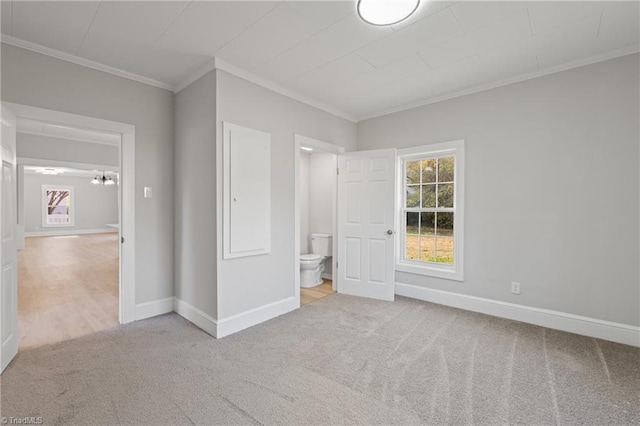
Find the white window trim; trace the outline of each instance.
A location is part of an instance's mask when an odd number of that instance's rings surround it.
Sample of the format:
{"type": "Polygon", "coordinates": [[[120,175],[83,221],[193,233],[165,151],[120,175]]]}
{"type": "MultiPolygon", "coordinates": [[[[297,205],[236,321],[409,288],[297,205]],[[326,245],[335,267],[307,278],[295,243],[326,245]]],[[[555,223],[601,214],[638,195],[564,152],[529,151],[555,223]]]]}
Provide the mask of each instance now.
{"type": "Polygon", "coordinates": [[[74,187],[67,185],[42,185],[41,195],[42,209],[42,227],[48,228],[63,227],[71,227],[75,226],[74,203],[75,205],[74,194],[74,187]],[[69,223],[65,224],[51,224],[47,223],[48,208],[47,202],[47,198],[46,194],[48,190],[69,190],[69,202],[70,206],[69,215],[69,223]]]}
{"type": "Polygon", "coordinates": [[[399,149],[397,158],[398,164],[396,207],[396,222],[400,231],[396,233],[396,271],[459,281],[464,281],[464,172],[465,168],[464,145],[464,139],[449,142],[399,149]],[[404,218],[402,214],[405,188],[404,162],[408,160],[426,157],[441,157],[455,155],[454,206],[455,210],[454,221],[454,265],[452,266],[403,259],[404,255],[404,245],[405,231],[404,218]]]}

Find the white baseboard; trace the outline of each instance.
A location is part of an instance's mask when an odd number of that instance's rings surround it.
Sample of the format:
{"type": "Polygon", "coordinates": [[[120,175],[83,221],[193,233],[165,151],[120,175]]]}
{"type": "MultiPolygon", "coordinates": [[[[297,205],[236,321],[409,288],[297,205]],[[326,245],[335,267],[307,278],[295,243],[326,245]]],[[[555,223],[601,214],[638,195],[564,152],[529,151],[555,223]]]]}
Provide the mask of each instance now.
{"type": "Polygon", "coordinates": [[[173,296],[168,298],[162,299],[143,303],[135,305],[135,321],[140,320],[168,313],[173,312],[173,296]]]}
{"type": "Polygon", "coordinates": [[[214,318],[180,299],[174,298],[174,311],[179,315],[191,322],[209,334],[217,338],[221,338],[266,321],[298,308],[295,297],[285,299],[253,309],[219,320],[214,319],[214,318]]]}
{"type": "Polygon", "coordinates": [[[514,320],[587,336],[634,346],[640,346],[640,327],[607,321],[556,311],[532,307],[438,290],[402,283],[395,283],[395,294],[425,301],[489,315],[514,320]]]}
{"type": "Polygon", "coordinates": [[[56,236],[78,235],[85,234],[110,233],[117,232],[119,230],[112,228],[85,229],[59,229],[55,228],[57,229],[39,231],[25,232],[23,236],[28,237],[56,236]]]}
{"type": "Polygon", "coordinates": [[[289,312],[298,308],[295,297],[285,299],[237,314],[217,321],[217,337],[221,338],[266,321],[289,312]]]}
{"type": "Polygon", "coordinates": [[[217,337],[217,321],[212,317],[195,307],[177,298],[174,298],[173,309],[176,313],[214,337],[217,337]]]}

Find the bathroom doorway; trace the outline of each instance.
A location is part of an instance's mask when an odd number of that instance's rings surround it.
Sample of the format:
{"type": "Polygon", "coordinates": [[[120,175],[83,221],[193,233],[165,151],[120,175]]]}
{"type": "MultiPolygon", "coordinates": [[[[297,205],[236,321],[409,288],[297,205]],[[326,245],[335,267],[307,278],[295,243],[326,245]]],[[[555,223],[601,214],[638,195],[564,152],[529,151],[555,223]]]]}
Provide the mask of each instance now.
{"type": "Polygon", "coordinates": [[[338,283],[334,280],[336,264],[336,246],[335,242],[337,209],[337,156],[345,150],[334,145],[299,135],[295,135],[296,157],[296,231],[296,281],[295,294],[301,305],[308,304],[332,294],[337,291],[338,283]]]}

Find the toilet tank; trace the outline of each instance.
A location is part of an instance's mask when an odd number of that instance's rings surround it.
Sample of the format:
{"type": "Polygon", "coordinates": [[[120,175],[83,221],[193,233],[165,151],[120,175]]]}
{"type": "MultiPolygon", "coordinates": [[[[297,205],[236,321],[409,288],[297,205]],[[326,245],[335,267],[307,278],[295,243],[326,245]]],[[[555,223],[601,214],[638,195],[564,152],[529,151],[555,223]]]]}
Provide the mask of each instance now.
{"type": "Polygon", "coordinates": [[[311,234],[312,254],[318,254],[324,256],[332,256],[332,234],[320,234],[314,233],[311,234]]]}

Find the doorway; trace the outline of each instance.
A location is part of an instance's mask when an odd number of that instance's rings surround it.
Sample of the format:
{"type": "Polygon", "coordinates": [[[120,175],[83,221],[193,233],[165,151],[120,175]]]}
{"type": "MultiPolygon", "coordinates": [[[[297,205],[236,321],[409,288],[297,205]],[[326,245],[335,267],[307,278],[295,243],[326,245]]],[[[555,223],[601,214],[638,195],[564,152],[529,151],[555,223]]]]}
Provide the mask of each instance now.
{"type": "Polygon", "coordinates": [[[295,296],[301,305],[307,304],[334,293],[338,287],[338,281],[335,277],[336,253],[335,235],[336,235],[337,155],[344,152],[344,148],[296,134],[295,139],[295,233],[296,238],[295,249],[295,296]],[[301,255],[310,255],[305,257],[325,257],[320,260],[301,260],[301,255]],[[301,266],[314,270],[301,272],[301,266]],[[314,269],[317,261],[319,269],[314,269]]]}
{"type": "Polygon", "coordinates": [[[332,291],[350,295],[392,301],[394,300],[395,288],[394,276],[396,215],[395,210],[397,181],[402,178],[396,175],[397,152],[395,148],[364,151],[352,151],[345,153],[344,148],[296,134],[294,147],[295,209],[295,272],[294,295],[299,301],[300,295],[300,250],[301,246],[300,189],[300,151],[302,147],[332,153],[337,157],[336,180],[336,195],[333,202],[332,282],[332,291]]]}
{"type": "MultiPolygon", "coordinates": [[[[120,169],[116,176],[118,183],[117,228],[111,234],[111,242],[118,255],[116,260],[117,272],[117,323],[127,323],[135,320],[135,157],[135,126],[128,124],[18,104],[3,102],[3,121],[13,120],[12,125],[5,127],[12,128],[15,136],[16,120],[30,120],[47,123],[71,129],[83,129],[106,133],[117,134],[121,142],[118,158],[120,169]]],[[[3,338],[7,336],[18,336],[18,297],[2,298],[0,304],[3,338]]],[[[16,249],[24,246],[24,223],[19,223],[14,214],[12,221],[3,221],[3,234],[15,235],[15,241],[10,250],[3,250],[1,254],[3,263],[6,258],[16,257],[16,249]]],[[[10,188],[3,185],[3,214],[5,204],[10,210],[16,211],[18,191],[15,185],[10,188]]],[[[6,367],[17,351],[17,345],[4,345],[0,354],[2,369],[6,367]]],[[[4,294],[18,294],[18,280],[8,280],[3,274],[2,287],[4,294]]],[[[57,160],[52,167],[73,167],[78,164],[57,160]]],[[[102,165],[89,164],[87,170],[100,170],[102,165]]],[[[58,234],[59,240],[66,238],[77,238],[58,234]]],[[[14,167],[16,160],[14,155],[13,160],[14,167]]]]}

